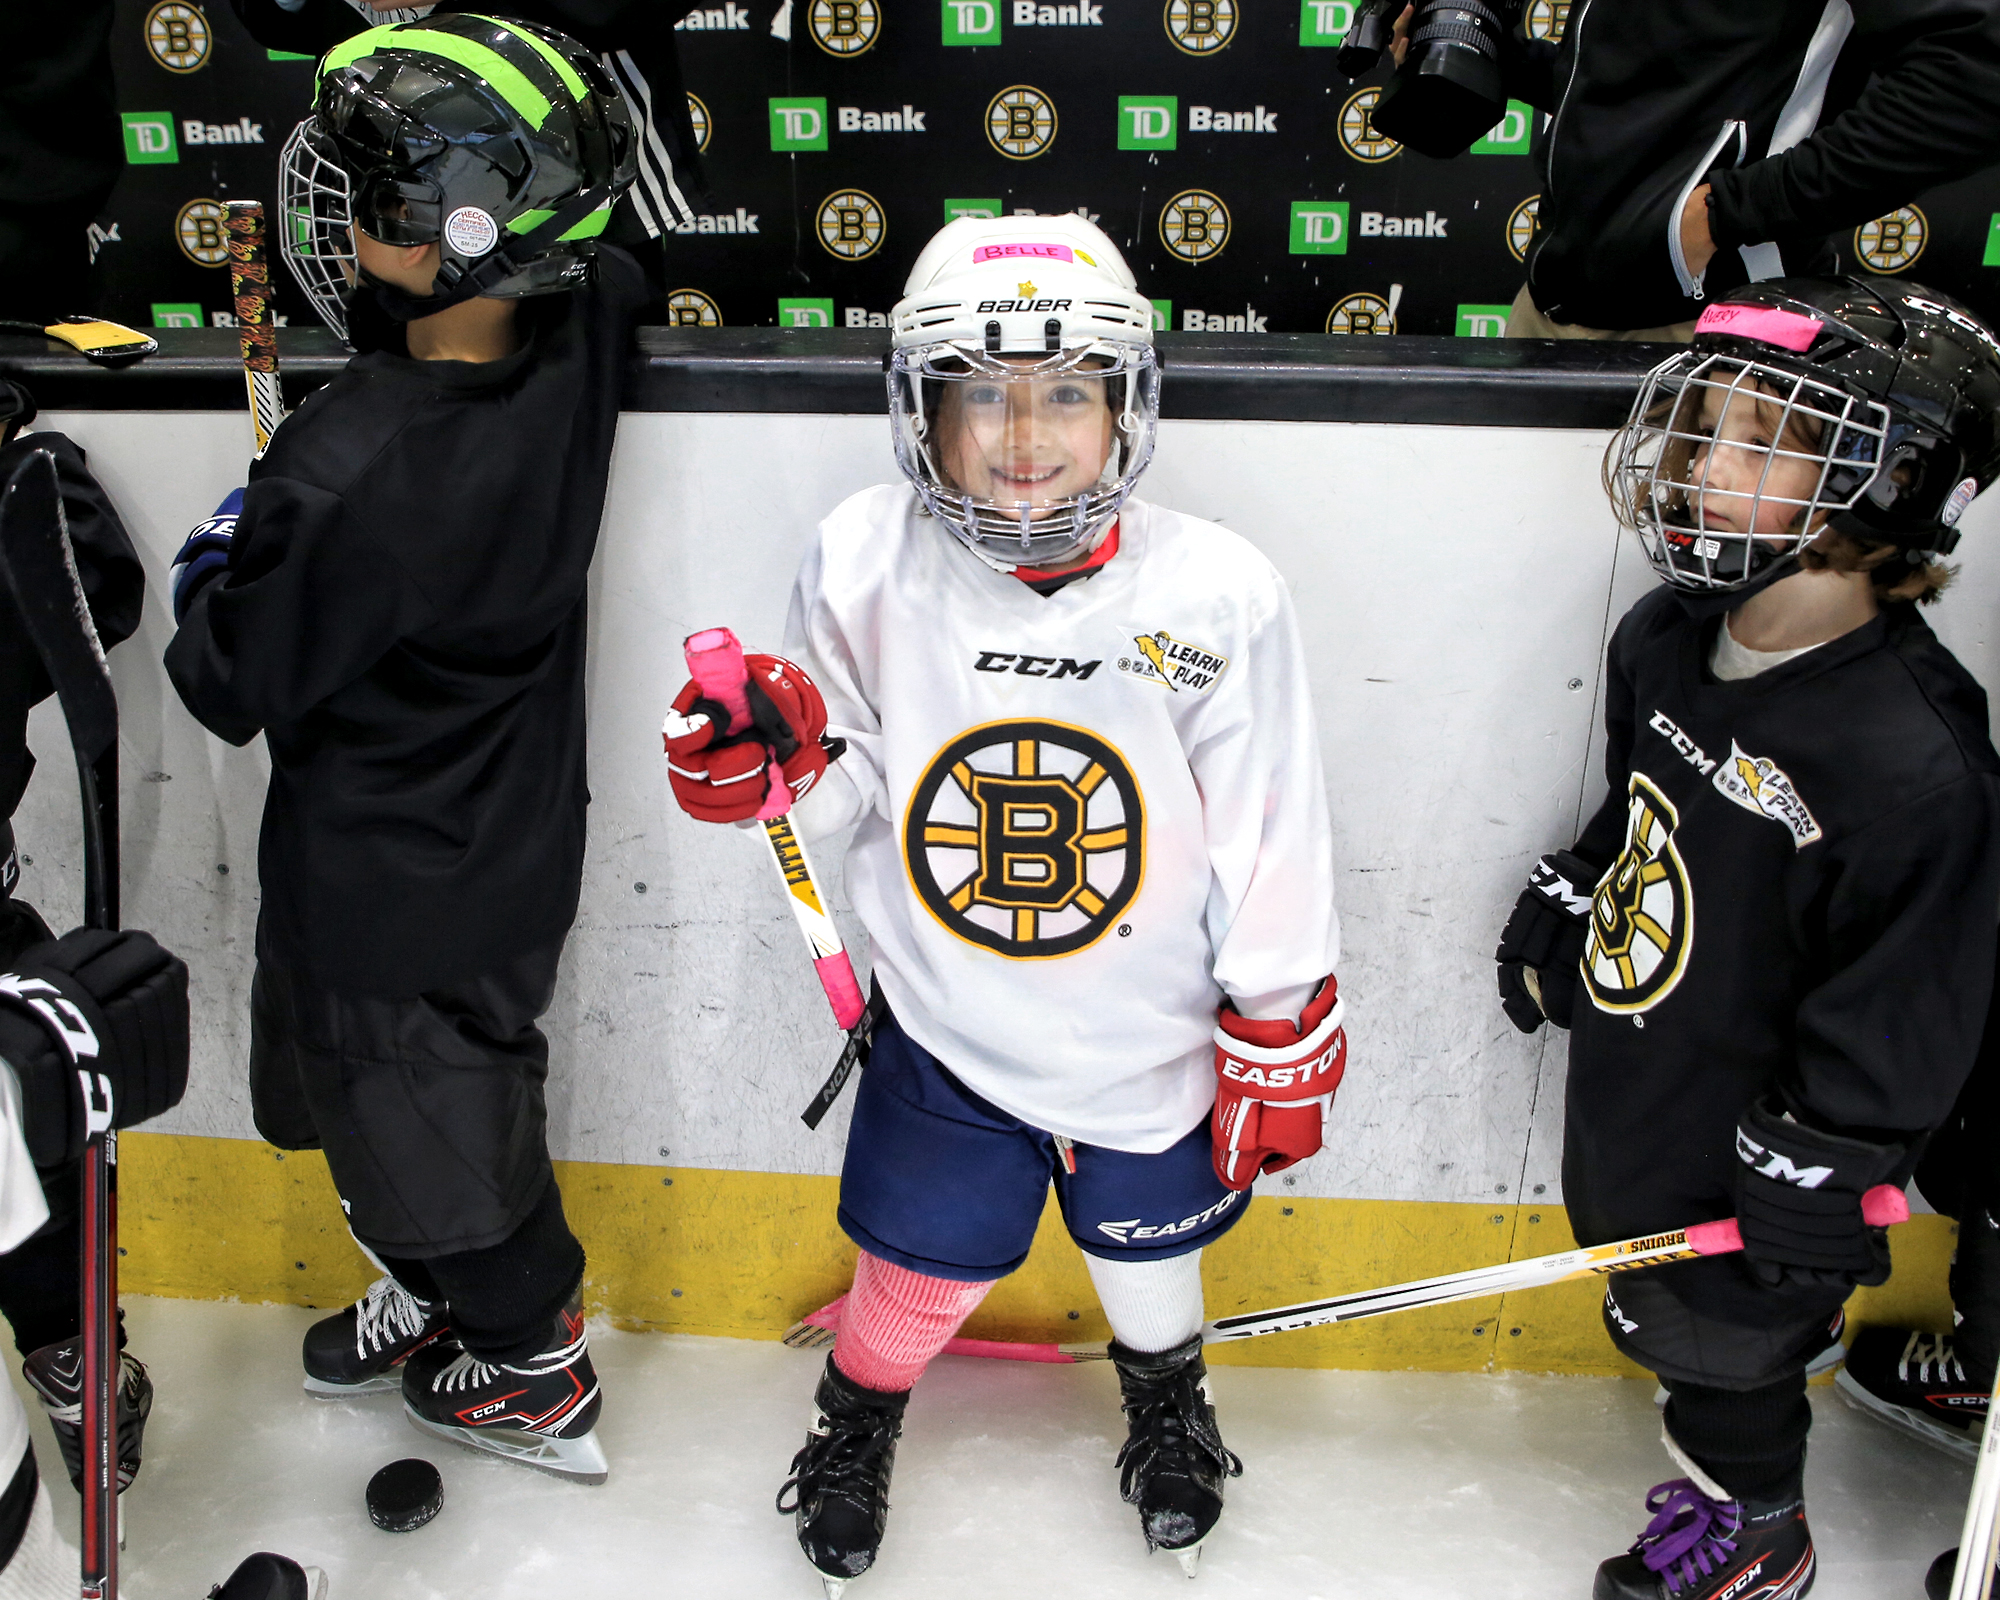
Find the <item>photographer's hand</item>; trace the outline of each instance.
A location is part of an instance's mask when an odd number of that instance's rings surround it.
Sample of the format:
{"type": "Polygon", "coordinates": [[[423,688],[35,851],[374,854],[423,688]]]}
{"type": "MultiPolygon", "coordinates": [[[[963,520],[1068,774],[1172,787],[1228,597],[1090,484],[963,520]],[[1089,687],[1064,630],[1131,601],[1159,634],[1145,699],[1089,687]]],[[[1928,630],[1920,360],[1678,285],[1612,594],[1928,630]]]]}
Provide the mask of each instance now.
{"type": "Polygon", "coordinates": [[[1697,278],[1701,276],[1717,251],[1717,246],[1710,232],[1708,202],[1711,185],[1701,184],[1690,193],[1680,219],[1680,234],[1683,254],[1690,272],[1697,278]]]}
{"type": "Polygon", "coordinates": [[[1410,47],[1410,30],[1415,10],[1414,0],[1403,8],[1394,25],[1392,42],[1390,48],[1396,69],[1401,69],[1410,47]]]}

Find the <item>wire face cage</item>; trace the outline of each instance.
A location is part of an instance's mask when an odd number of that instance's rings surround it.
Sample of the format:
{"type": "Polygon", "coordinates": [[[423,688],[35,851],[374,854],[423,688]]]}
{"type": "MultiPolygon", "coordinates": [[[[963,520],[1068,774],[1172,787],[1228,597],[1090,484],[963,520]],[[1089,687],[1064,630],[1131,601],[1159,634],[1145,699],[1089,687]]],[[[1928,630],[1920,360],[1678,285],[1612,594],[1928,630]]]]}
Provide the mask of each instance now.
{"type": "Polygon", "coordinates": [[[1607,486],[1622,524],[1636,531],[1649,561],[1666,581],[1685,590],[1725,591],[1744,586],[1776,562],[1795,555],[1816,537],[1830,514],[1854,507],[1888,458],[1891,419],[1887,406],[1776,363],[1688,350],[1649,373],[1626,425],[1616,437],[1606,466],[1607,486]]]}
{"type": "Polygon", "coordinates": [[[889,399],[898,463],[932,513],[983,560],[1002,569],[1053,565],[1086,550],[1116,514],[1152,458],[1158,419],[1158,367],[1151,347],[1098,339],[1042,355],[1006,355],[957,340],[895,350],[888,370],[889,399]]]}
{"type": "Polygon", "coordinates": [[[287,140],[280,157],[281,247],[289,269],[318,314],[343,340],[348,339],[346,304],[359,275],[353,236],[352,194],[348,176],[335,157],[331,141],[309,118],[297,125],[287,140]]]}

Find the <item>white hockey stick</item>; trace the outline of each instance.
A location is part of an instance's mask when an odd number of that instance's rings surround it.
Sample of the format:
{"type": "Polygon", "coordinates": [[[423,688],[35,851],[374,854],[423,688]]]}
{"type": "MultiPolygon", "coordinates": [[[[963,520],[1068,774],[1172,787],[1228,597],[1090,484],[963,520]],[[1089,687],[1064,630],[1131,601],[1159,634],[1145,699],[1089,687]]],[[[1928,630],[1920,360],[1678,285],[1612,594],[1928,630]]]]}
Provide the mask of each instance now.
{"type": "Polygon", "coordinates": [[[1988,1418],[1980,1449],[1958,1548],[1959,1558],[1950,1593],[1951,1600],[1989,1600],[1994,1578],[1996,1556],[2000,1556],[2000,1429],[1992,1424],[1996,1406],[2000,1404],[2000,1380],[1996,1381],[1995,1396],[1989,1400],[1988,1418]]]}

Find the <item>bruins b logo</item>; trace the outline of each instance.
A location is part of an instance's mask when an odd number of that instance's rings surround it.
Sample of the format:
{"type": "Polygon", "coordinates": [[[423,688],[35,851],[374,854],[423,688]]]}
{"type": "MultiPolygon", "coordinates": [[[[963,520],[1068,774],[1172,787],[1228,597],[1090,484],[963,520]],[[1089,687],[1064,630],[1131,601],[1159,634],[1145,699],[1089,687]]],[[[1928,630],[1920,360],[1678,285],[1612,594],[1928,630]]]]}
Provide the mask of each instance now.
{"type": "Polygon", "coordinates": [[[1138,891],[1144,867],[1143,803],[1129,766],[1115,749],[1089,732],[1064,724],[1040,720],[987,723],[958,736],[935,756],[911,795],[905,822],[905,857],[913,888],[933,916],[955,936],[1013,959],[1065,956],[1092,945],[1114,924],[1138,891]]]}
{"type": "Polygon", "coordinates": [[[1596,889],[1582,968],[1593,1002],[1604,1011],[1635,1014],[1653,1008],[1673,990],[1684,972],[1693,937],[1693,908],[1690,884],[1672,835],[1679,824],[1676,809],[1644,775],[1634,772],[1630,780],[1627,837],[1622,853],[1596,889]]]}

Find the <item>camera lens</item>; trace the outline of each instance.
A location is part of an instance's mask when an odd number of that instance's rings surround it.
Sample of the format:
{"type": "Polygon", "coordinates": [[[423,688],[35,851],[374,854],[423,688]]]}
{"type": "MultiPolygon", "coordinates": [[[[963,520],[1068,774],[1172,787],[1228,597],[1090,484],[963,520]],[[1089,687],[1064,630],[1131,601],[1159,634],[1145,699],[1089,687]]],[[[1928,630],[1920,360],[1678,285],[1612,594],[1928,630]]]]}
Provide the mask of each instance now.
{"type": "Polygon", "coordinates": [[[1378,131],[1424,154],[1443,157],[1459,154],[1500,120],[1507,107],[1498,58],[1506,22],[1480,0],[1426,0],[1413,17],[1409,54],[1377,104],[1371,120],[1378,131]]]}

